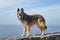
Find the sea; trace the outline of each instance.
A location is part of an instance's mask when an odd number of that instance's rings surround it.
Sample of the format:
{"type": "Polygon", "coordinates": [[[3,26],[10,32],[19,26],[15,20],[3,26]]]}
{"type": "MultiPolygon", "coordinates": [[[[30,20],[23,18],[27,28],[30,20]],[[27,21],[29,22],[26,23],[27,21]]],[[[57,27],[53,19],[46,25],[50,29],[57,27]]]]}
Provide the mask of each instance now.
{"type": "MultiPolygon", "coordinates": [[[[23,26],[21,25],[0,25],[0,38],[3,38],[11,36],[17,36],[21,35],[23,30],[23,26]]],[[[60,32],[60,26],[47,26],[47,30],[45,30],[45,33],[51,33],[56,32],[60,32]]],[[[40,30],[36,25],[32,27],[31,26],[30,34],[32,35],[36,34],[40,34],[40,30]]]]}

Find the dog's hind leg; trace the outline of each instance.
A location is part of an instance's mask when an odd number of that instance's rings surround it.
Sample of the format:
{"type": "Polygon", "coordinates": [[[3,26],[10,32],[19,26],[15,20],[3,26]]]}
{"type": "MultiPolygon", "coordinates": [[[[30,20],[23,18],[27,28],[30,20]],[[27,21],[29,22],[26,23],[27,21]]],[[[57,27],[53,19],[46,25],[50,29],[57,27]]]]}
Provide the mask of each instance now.
{"type": "Polygon", "coordinates": [[[41,35],[44,35],[45,31],[45,25],[44,21],[42,21],[38,20],[38,25],[41,31],[41,35]]]}

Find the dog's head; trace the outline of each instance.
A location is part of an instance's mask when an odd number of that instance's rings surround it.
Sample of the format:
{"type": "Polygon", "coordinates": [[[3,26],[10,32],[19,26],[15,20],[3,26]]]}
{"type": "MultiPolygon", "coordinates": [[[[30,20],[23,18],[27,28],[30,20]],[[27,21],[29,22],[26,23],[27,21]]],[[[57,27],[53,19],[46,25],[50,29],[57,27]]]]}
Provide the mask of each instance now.
{"type": "Polygon", "coordinates": [[[22,19],[23,18],[23,14],[24,12],[23,8],[19,9],[18,7],[17,11],[17,15],[19,19],[22,19]]]}

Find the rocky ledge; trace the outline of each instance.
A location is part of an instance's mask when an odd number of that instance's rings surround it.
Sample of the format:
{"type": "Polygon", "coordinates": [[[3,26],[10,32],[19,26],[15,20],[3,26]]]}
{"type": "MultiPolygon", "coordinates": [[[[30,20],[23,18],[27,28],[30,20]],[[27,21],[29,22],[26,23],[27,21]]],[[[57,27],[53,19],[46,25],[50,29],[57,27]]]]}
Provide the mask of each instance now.
{"type": "Polygon", "coordinates": [[[13,36],[15,37],[9,37],[0,39],[1,40],[60,40],[60,32],[57,32],[53,33],[48,33],[42,36],[38,34],[34,35],[30,35],[30,36],[26,38],[27,37],[15,36],[17,37],[13,36]]]}

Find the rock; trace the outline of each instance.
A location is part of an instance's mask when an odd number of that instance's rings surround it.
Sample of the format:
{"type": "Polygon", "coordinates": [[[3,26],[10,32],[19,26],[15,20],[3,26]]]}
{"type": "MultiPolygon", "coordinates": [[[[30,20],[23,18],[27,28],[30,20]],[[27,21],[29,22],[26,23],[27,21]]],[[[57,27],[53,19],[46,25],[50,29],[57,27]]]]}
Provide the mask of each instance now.
{"type": "Polygon", "coordinates": [[[60,32],[56,32],[54,33],[48,33],[42,36],[43,35],[38,34],[34,35],[30,35],[29,37],[25,37],[24,35],[24,37],[18,36],[9,37],[0,39],[1,40],[60,40],[60,32]]]}
{"type": "Polygon", "coordinates": [[[34,35],[27,38],[20,38],[16,40],[60,40],[60,33],[56,32],[58,33],[49,33],[45,35],[41,36],[42,35],[34,35]]]}
{"type": "Polygon", "coordinates": [[[60,40],[60,35],[52,35],[54,36],[44,37],[43,38],[37,37],[28,38],[16,39],[19,40],[60,40]]]}

